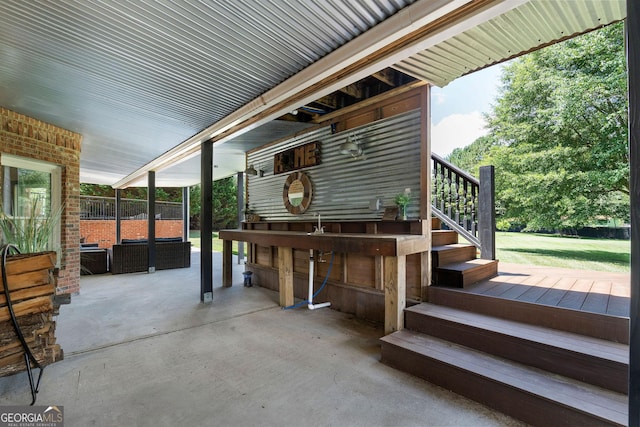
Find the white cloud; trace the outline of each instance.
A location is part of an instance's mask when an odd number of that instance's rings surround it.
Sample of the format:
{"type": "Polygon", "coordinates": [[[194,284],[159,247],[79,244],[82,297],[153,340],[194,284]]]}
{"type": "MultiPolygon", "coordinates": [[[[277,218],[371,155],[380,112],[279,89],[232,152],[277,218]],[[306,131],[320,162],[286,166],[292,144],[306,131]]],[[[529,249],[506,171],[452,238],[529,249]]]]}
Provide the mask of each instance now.
{"type": "Polygon", "coordinates": [[[440,122],[432,124],[431,134],[432,138],[432,151],[441,156],[447,156],[456,148],[461,148],[470,144],[478,138],[487,134],[486,124],[481,113],[476,111],[468,114],[454,114],[444,117],[440,122]]]}

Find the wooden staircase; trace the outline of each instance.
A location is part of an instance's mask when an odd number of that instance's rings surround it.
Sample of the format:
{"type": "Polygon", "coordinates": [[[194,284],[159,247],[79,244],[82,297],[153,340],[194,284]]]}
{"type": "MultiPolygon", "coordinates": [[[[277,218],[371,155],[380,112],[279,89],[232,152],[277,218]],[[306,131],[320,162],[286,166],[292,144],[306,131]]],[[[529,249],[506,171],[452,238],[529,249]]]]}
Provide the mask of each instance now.
{"type": "Polygon", "coordinates": [[[475,245],[459,243],[459,236],[457,232],[450,230],[441,230],[441,223],[439,219],[432,217],[432,277],[433,285],[461,288],[485,279],[498,275],[498,261],[477,259],[477,250],[475,245]]]}
{"type": "Polygon", "coordinates": [[[382,362],[422,378],[533,425],[625,425],[627,420],[628,345],[538,325],[534,317],[525,322],[511,320],[496,304],[496,299],[488,297],[484,303],[480,299],[474,304],[484,304],[482,308],[471,305],[463,309],[426,303],[416,305],[405,310],[405,329],[382,338],[382,362]],[[492,314],[491,304],[496,308],[496,315],[492,314]]]}

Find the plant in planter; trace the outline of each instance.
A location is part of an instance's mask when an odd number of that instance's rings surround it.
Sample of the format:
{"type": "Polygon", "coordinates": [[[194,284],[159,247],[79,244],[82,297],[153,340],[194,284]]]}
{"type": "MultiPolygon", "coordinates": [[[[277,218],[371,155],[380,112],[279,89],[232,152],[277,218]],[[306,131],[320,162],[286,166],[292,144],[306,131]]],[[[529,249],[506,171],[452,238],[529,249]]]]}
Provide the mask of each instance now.
{"type": "Polygon", "coordinates": [[[47,216],[37,213],[41,211],[42,200],[38,198],[34,199],[29,212],[24,216],[10,216],[6,214],[4,209],[0,205],[0,228],[2,235],[0,240],[4,244],[11,244],[17,247],[21,253],[33,253],[45,251],[50,249],[49,243],[51,239],[62,214],[62,206],[54,212],[47,216]]]}
{"type": "Polygon", "coordinates": [[[402,220],[407,220],[406,209],[409,204],[411,200],[411,196],[410,189],[405,189],[405,191],[396,195],[394,201],[397,206],[398,206],[399,210],[399,214],[402,220]]]}
{"type": "Polygon", "coordinates": [[[256,222],[260,221],[260,216],[254,213],[254,211],[250,209],[247,204],[247,207],[243,210],[246,222],[256,222]]]}

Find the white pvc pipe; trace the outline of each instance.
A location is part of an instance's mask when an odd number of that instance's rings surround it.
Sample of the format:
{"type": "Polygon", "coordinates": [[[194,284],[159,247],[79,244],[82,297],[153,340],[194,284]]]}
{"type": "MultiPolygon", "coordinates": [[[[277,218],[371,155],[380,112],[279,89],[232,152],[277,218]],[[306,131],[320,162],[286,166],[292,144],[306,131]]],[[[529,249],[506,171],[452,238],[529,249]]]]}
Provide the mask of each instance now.
{"type": "Polygon", "coordinates": [[[310,248],[309,263],[309,276],[308,299],[308,309],[311,310],[328,307],[332,304],[328,302],[317,304],[313,304],[314,284],[314,250],[310,248]]]}

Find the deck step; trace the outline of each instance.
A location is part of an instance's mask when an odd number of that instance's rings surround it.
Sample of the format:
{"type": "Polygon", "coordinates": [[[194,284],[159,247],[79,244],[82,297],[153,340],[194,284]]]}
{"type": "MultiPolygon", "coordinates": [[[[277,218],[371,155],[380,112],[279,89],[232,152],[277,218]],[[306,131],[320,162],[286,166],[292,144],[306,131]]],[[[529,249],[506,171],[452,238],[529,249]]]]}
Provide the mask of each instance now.
{"type": "Polygon", "coordinates": [[[573,426],[578,425],[625,425],[627,421],[627,396],[533,368],[475,350],[412,331],[402,330],[382,338],[382,362],[448,389],[533,425],[573,426]]]}
{"type": "Polygon", "coordinates": [[[465,310],[486,315],[573,333],[624,344],[628,344],[629,332],[629,318],[625,317],[600,314],[519,301],[492,296],[482,295],[466,292],[460,289],[435,286],[430,286],[428,292],[429,303],[465,310]]]}
{"type": "Polygon", "coordinates": [[[441,221],[440,219],[436,217],[432,217],[431,222],[432,231],[433,230],[437,230],[441,229],[441,221]]]}
{"type": "Polygon", "coordinates": [[[405,309],[405,327],[409,329],[449,341],[520,363],[621,393],[628,393],[628,345],[621,344],[576,334],[503,319],[438,305],[423,303],[405,309]]]}
{"type": "Polygon", "coordinates": [[[477,254],[477,248],[473,245],[458,243],[454,244],[451,244],[439,246],[432,246],[431,250],[432,252],[432,268],[449,264],[462,262],[471,260],[476,258],[477,254]]]}
{"type": "Polygon", "coordinates": [[[456,231],[450,230],[432,230],[432,246],[441,246],[445,245],[458,243],[458,235],[456,231]]]}
{"type": "Polygon", "coordinates": [[[474,260],[444,265],[433,269],[433,279],[434,283],[440,286],[448,286],[462,288],[477,282],[483,280],[496,276],[498,273],[498,261],[494,260],[474,259],[474,260]]]}

